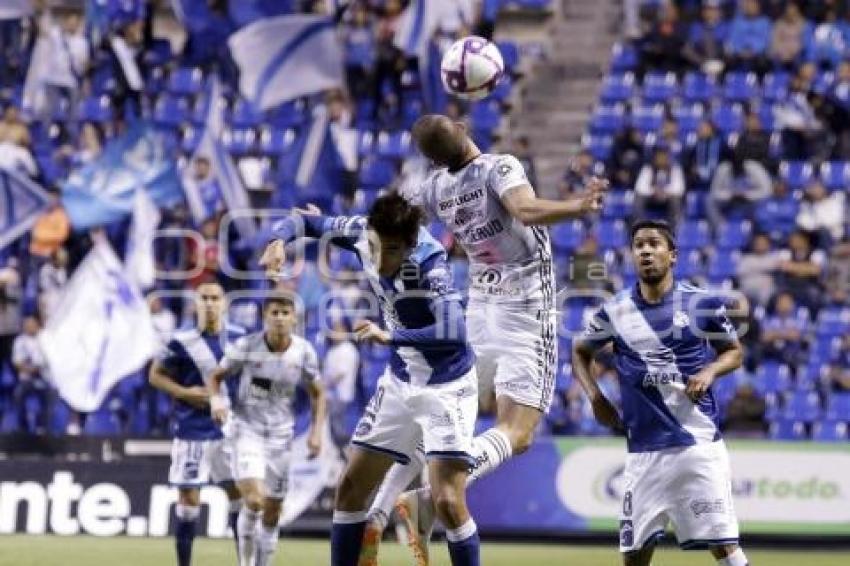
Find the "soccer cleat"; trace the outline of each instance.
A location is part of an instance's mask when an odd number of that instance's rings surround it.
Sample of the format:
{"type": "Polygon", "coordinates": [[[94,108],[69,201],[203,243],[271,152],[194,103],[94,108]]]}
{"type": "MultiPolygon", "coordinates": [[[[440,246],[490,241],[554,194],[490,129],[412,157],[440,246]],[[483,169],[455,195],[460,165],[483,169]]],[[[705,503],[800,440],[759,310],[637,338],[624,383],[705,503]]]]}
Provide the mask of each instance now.
{"type": "Polygon", "coordinates": [[[366,526],[363,536],[363,541],[357,566],[378,566],[378,551],[382,536],[383,531],[377,523],[373,521],[369,521],[366,526]]]}
{"type": "Polygon", "coordinates": [[[408,534],[408,545],[413,553],[416,566],[428,566],[429,555],[428,546],[436,519],[436,515],[428,488],[422,488],[403,493],[399,498],[394,507],[408,534]]]}

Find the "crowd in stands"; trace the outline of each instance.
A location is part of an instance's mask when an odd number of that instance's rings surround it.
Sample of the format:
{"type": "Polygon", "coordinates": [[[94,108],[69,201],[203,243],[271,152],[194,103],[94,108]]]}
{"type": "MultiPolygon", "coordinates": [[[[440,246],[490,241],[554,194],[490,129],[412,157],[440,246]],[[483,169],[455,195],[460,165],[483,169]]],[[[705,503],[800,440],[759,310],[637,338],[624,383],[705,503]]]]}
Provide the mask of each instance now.
{"type": "MultiPolygon", "coordinates": [[[[850,7],[840,1],[679,0],[627,3],[636,13],[628,39],[616,45],[584,141],[585,151],[579,160],[582,171],[608,175],[614,189],[600,220],[591,225],[578,223],[553,230],[555,245],[565,256],[590,250],[609,269],[604,285],[633,285],[634,269],[622,256],[624,220],[647,216],[666,219],[675,225],[680,247],[676,275],[708,287],[741,290],[749,311],[743,340],[747,348],[746,368],[718,381],[715,390],[727,430],[781,439],[846,440],[850,413],[850,207],[850,154],[847,142],[850,95],[850,7]]],[[[587,411],[574,384],[565,386],[562,401],[564,431],[595,427],[577,414],[587,411]]],[[[565,174],[564,191],[570,191],[576,176],[576,165],[565,174]]],[[[611,394],[616,396],[615,380],[610,380],[611,394]]]]}

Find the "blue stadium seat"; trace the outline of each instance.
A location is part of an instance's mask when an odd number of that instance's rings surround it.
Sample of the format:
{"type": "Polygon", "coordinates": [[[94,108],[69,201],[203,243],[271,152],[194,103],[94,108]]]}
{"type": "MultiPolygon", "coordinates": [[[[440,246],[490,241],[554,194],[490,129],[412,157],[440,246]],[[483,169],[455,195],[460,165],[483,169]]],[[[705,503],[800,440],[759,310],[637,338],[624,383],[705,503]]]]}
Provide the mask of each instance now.
{"type": "MultiPolygon", "coordinates": [[[[506,103],[510,99],[513,89],[514,81],[509,75],[505,75],[499,82],[492,94],[492,98],[502,103],[506,103]]],[[[421,111],[420,113],[417,115],[421,115],[421,111]]]]}
{"type": "Polygon", "coordinates": [[[732,102],[747,102],[757,96],[758,92],[758,82],[755,73],[741,72],[730,72],[726,74],[723,86],[723,95],[726,100],[732,102]]]}
{"type": "Polygon", "coordinates": [[[711,237],[709,225],[705,220],[685,220],[680,225],[677,231],[677,241],[680,248],[684,250],[707,247],[711,242],[711,237]]]}
{"type": "Polygon", "coordinates": [[[106,122],[112,120],[113,109],[110,97],[105,95],[99,96],[91,96],[83,100],[80,106],[78,115],[80,120],[99,123],[106,122]]]}
{"type": "Polygon", "coordinates": [[[605,104],[612,104],[620,102],[627,102],[634,96],[635,88],[635,80],[632,72],[620,75],[612,75],[606,76],[603,80],[601,88],[600,97],[601,102],[605,104]]]}
{"type": "Polygon", "coordinates": [[[824,184],[830,191],[843,190],[850,188],[850,162],[836,161],[822,163],[820,170],[820,178],[824,184]]]}
{"type": "Polygon", "coordinates": [[[758,367],[754,376],[754,388],[763,394],[772,393],[779,393],[790,390],[792,385],[791,374],[790,369],[786,365],[773,362],[764,362],[758,367]]]}
{"type": "Polygon", "coordinates": [[[779,167],[779,174],[781,179],[785,181],[791,190],[803,189],[813,179],[813,167],[809,162],[803,161],[783,161],[779,167]]]}
{"type": "Polygon", "coordinates": [[[177,96],[172,96],[168,94],[163,94],[157,101],[154,107],[153,114],[153,120],[159,126],[174,128],[188,121],[190,116],[190,107],[189,102],[185,97],[177,96]]]}
{"type": "Polygon", "coordinates": [[[660,128],[663,122],[664,116],[664,107],[660,105],[649,105],[645,106],[637,106],[633,108],[630,117],[631,124],[634,128],[642,133],[648,133],[657,132],[660,128]]]}
{"type": "Polygon", "coordinates": [[[304,125],[308,122],[308,112],[305,102],[299,98],[299,100],[282,104],[276,108],[267,112],[266,119],[267,124],[276,127],[283,129],[292,128],[297,128],[304,125]]]}
{"type": "Polygon", "coordinates": [[[259,143],[259,148],[262,153],[268,156],[278,156],[292,146],[296,138],[295,130],[289,129],[265,128],[260,132],[259,143]]]}
{"type": "Polygon", "coordinates": [[[611,66],[611,71],[619,73],[635,70],[638,62],[638,52],[632,44],[617,43],[612,47],[611,66]]]}
{"type": "Polygon", "coordinates": [[[87,415],[83,430],[84,434],[92,436],[109,436],[121,434],[121,424],[114,412],[104,407],[102,407],[96,411],[87,415]]]}
{"type": "Polygon", "coordinates": [[[410,133],[405,131],[393,132],[389,132],[383,131],[378,134],[376,147],[376,151],[380,156],[400,160],[408,156],[411,150],[411,140],[410,133]]]}
{"type": "Polygon", "coordinates": [[[771,422],[769,429],[769,437],[774,440],[797,441],[806,439],[806,432],[804,423],[795,421],[791,421],[783,419],[771,422]]]}
{"type": "Polygon", "coordinates": [[[505,68],[505,72],[512,75],[519,73],[520,57],[519,46],[513,41],[502,40],[495,43],[501,53],[505,68]]]}
{"type": "Polygon", "coordinates": [[[257,140],[256,130],[251,129],[226,129],[222,135],[222,141],[228,152],[236,156],[245,155],[252,152],[256,146],[257,140]]]}
{"type": "Polygon", "coordinates": [[[203,135],[203,130],[195,127],[188,127],[183,130],[181,141],[181,148],[184,153],[193,154],[197,149],[203,135]]]}
{"type": "Polygon", "coordinates": [[[775,72],[766,74],[763,80],[763,97],[766,102],[770,103],[778,101],[782,101],[786,98],[789,84],[790,84],[790,75],[785,72],[775,72]]]}
{"type": "Polygon", "coordinates": [[[180,67],[174,70],[169,77],[168,90],[174,94],[189,95],[194,95],[200,93],[203,89],[203,81],[204,77],[201,69],[195,68],[180,67]]]}
{"type": "Polygon", "coordinates": [[[497,129],[500,123],[502,115],[499,102],[494,100],[485,100],[473,104],[469,113],[472,129],[493,130],[497,129]]]}
{"type": "Polygon", "coordinates": [[[707,197],[705,192],[686,192],[685,197],[685,217],[691,220],[705,219],[706,215],[706,201],[707,197]]]}
{"type": "Polygon", "coordinates": [[[593,134],[606,134],[613,135],[620,131],[625,125],[625,111],[622,104],[615,104],[613,105],[604,105],[597,107],[590,119],[588,127],[589,131],[593,134]]]}
{"type": "Polygon", "coordinates": [[[750,242],[752,231],[752,223],[748,220],[740,220],[738,221],[727,221],[718,228],[717,246],[722,249],[727,250],[733,249],[738,250],[742,249],[750,242]]]}
{"type": "Polygon", "coordinates": [[[694,72],[690,72],[685,75],[683,82],[683,97],[686,102],[694,103],[695,102],[706,103],[712,100],[717,94],[718,88],[715,79],[703,73],[694,72]]]}
{"type": "Polygon", "coordinates": [[[612,190],[607,196],[604,203],[602,213],[602,218],[610,220],[613,219],[622,219],[631,215],[633,207],[634,195],[633,191],[624,191],[612,190]]]}
{"type": "Polygon", "coordinates": [[[736,250],[731,251],[718,249],[714,253],[709,262],[707,274],[711,282],[718,282],[735,277],[738,273],[738,262],[740,258],[740,253],[736,250]]]}
{"type": "Polygon", "coordinates": [[[235,128],[255,128],[261,126],[263,119],[263,115],[253,104],[246,100],[240,98],[234,105],[230,118],[231,125],[235,128]]]}
{"type": "Polygon", "coordinates": [[[597,161],[607,161],[612,150],[613,144],[613,139],[611,136],[601,135],[585,135],[582,139],[582,144],[583,148],[587,149],[597,161]]]}
{"type": "Polygon", "coordinates": [[[794,386],[797,391],[814,391],[820,382],[822,372],[825,368],[821,365],[812,365],[810,360],[810,364],[798,368],[794,381],[794,386]]]}
{"type": "Polygon", "coordinates": [[[552,244],[556,251],[565,252],[571,252],[577,248],[586,237],[586,229],[581,220],[573,220],[565,223],[558,224],[552,227],[550,232],[552,240],[552,244]]]}
{"type": "Polygon", "coordinates": [[[846,442],[848,439],[848,427],[846,422],[827,420],[813,424],[812,440],[824,442],[846,442]]]}
{"type": "Polygon", "coordinates": [[[790,420],[806,422],[813,422],[821,418],[823,411],[818,393],[805,391],[795,391],[790,393],[786,394],[782,415],[786,420],[790,420]]]}
{"type": "Polygon", "coordinates": [[[667,103],[672,99],[678,95],[678,83],[675,73],[649,73],[644,78],[642,84],[642,98],[645,102],[650,104],[659,103],[667,103]]]}
{"type": "Polygon", "coordinates": [[[776,121],[775,110],[773,106],[769,104],[761,104],[756,111],[763,129],[767,132],[773,132],[776,128],[776,121]]]}
{"type": "Polygon", "coordinates": [[[392,160],[376,157],[368,157],[363,162],[360,169],[359,179],[360,183],[364,189],[382,189],[391,183],[396,174],[396,167],[392,160]]]}
{"type": "Polygon", "coordinates": [[[596,231],[599,247],[603,249],[619,249],[627,246],[628,242],[628,230],[623,220],[601,220],[598,225],[596,231]]]}
{"type": "Polygon", "coordinates": [[[831,420],[850,421],[850,393],[833,393],[828,397],[826,407],[825,418],[831,420]]]}
{"type": "Polygon", "coordinates": [[[704,112],[703,107],[699,104],[684,104],[672,110],[672,116],[676,119],[680,133],[686,134],[694,132],[698,129],[700,123],[704,118],[704,112]]]}
{"type": "Polygon", "coordinates": [[[411,129],[416,120],[424,113],[424,103],[421,98],[412,98],[403,101],[401,110],[403,127],[406,129],[411,129]]]}
{"type": "Polygon", "coordinates": [[[792,231],[796,228],[796,218],[800,205],[798,200],[794,196],[790,196],[782,201],[770,200],[761,204],[755,211],[756,221],[761,228],[774,236],[779,235],[787,236],[792,231]]]}
{"type": "Polygon", "coordinates": [[[712,115],[712,120],[718,131],[724,135],[740,132],[743,126],[743,112],[741,106],[738,104],[725,103],[720,105],[713,110],[712,115]]]}
{"type": "Polygon", "coordinates": [[[815,332],[818,338],[823,337],[829,339],[845,335],[850,333],[850,309],[846,308],[830,308],[821,310],[818,316],[815,332]]]}
{"type": "Polygon", "coordinates": [[[689,250],[686,254],[684,249],[674,267],[674,272],[676,277],[682,279],[691,279],[703,275],[705,268],[702,254],[697,250],[689,250]]]}
{"type": "Polygon", "coordinates": [[[809,349],[809,363],[827,364],[834,358],[835,354],[839,351],[841,338],[832,336],[815,336],[814,340],[810,342],[809,349]]]}

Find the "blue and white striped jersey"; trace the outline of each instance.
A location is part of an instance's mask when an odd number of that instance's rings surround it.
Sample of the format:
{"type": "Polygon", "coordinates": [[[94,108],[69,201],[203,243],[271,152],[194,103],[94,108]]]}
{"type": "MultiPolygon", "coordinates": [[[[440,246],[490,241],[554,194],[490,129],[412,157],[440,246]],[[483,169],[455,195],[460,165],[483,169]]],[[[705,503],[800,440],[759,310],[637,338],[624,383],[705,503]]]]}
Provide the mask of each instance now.
{"type": "Polygon", "coordinates": [[[632,290],[625,290],[603,305],[590,321],[582,339],[598,348],[613,341],[616,364],[621,390],[623,418],[630,452],[647,452],[714,441],[720,438],[717,403],[711,390],[695,404],[684,392],[689,377],[699,372],[712,360],[713,353],[709,342],[736,342],[737,337],[722,300],[709,292],[683,283],[677,283],[659,303],[648,303],[641,297],[638,284],[632,290]]]}
{"type": "Polygon", "coordinates": [[[326,234],[330,235],[332,243],[353,252],[357,255],[373,291],[379,299],[386,328],[392,335],[390,366],[396,376],[405,381],[420,385],[446,383],[465,375],[474,364],[474,354],[466,339],[465,320],[461,295],[452,287],[452,278],[445,250],[424,228],[420,228],[418,241],[399,271],[392,277],[381,277],[371,258],[367,233],[367,219],[356,215],[352,217],[300,216],[295,215],[281,220],[273,228],[273,238],[290,242],[301,236],[319,238],[326,234]]]}

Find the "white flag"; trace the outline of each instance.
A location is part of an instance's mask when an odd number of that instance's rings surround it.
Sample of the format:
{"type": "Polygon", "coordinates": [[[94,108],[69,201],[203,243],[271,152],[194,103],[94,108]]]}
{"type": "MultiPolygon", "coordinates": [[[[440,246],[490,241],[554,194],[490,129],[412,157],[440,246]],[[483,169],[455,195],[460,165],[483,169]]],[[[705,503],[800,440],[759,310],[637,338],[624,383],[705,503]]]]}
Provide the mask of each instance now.
{"type": "Polygon", "coordinates": [[[469,0],[413,0],[400,16],[394,39],[394,45],[410,56],[421,56],[425,54],[428,45],[435,31],[441,27],[448,29],[455,30],[472,21],[472,6],[469,0]]]}
{"type": "MultiPolygon", "coordinates": [[[[59,55],[54,52],[53,43],[47,34],[39,34],[32,52],[22,94],[22,106],[27,115],[33,118],[41,118],[47,109],[47,98],[45,85],[51,65],[51,61],[59,55]]],[[[51,13],[48,9],[41,17],[39,21],[39,27],[43,29],[49,29],[53,24],[51,13]]]]}
{"type": "Polygon", "coordinates": [[[240,71],[239,85],[241,93],[263,111],[293,99],[343,85],[343,54],[333,20],[324,16],[306,15],[287,15],[259,20],[234,33],[228,40],[232,55],[240,71]]]}
{"type": "Polygon", "coordinates": [[[33,11],[32,0],[3,0],[0,4],[0,20],[13,19],[19,19],[30,15],[33,11]]]}
{"type": "Polygon", "coordinates": [[[128,279],[118,258],[106,241],[99,241],[94,247],[75,272],[63,293],[55,312],[39,336],[39,341],[48,363],[55,384],[62,398],[76,410],[88,412],[97,410],[112,387],[124,377],[140,369],[156,352],[157,340],[148,306],[135,284],[128,279]]]}
{"type": "Polygon", "coordinates": [[[155,282],[156,267],[153,249],[155,234],[161,218],[159,211],[144,189],[139,188],[135,192],[134,197],[132,222],[125,264],[127,273],[141,290],[152,288],[155,282]]]}

